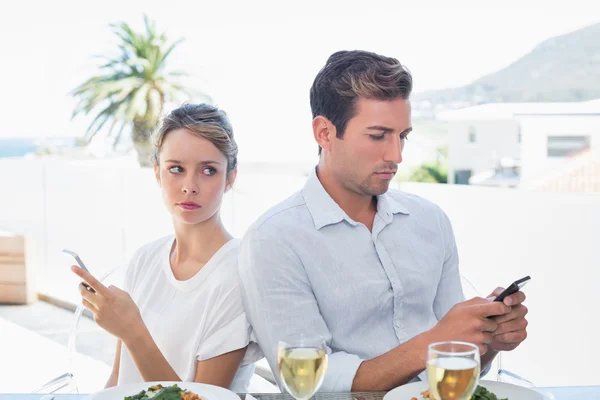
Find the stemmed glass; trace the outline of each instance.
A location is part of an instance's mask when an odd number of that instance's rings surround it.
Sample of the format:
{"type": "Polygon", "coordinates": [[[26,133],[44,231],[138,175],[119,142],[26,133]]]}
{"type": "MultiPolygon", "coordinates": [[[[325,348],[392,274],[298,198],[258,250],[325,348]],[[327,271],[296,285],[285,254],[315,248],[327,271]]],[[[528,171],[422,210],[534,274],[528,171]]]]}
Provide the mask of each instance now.
{"type": "Polygon", "coordinates": [[[327,368],[327,364],[328,360],[326,347],[324,341],[318,338],[299,337],[295,339],[286,341],[280,341],[278,347],[278,371],[280,379],[288,393],[297,400],[306,400],[310,399],[322,384],[327,368]]]}
{"type": "Polygon", "coordinates": [[[436,400],[469,400],[476,388],[479,381],[480,371],[480,354],[479,349],[476,345],[466,342],[448,341],[430,344],[428,349],[427,362],[427,377],[430,385],[430,389],[436,400]]]}

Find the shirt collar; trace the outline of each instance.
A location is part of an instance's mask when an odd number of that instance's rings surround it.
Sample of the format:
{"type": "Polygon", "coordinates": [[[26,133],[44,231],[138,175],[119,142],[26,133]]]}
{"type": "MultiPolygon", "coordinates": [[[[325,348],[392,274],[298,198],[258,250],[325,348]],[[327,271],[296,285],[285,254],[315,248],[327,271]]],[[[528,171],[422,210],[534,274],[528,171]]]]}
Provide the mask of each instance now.
{"type": "MultiPolygon", "coordinates": [[[[349,217],[331,197],[324,188],[317,175],[316,168],[311,170],[308,178],[302,190],[303,196],[316,228],[318,230],[325,226],[338,223],[345,220],[355,227],[358,223],[349,217]]],[[[406,207],[388,194],[384,194],[377,196],[377,214],[387,222],[391,222],[394,214],[400,213],[405,214],[409,214],[406,207]]]]}

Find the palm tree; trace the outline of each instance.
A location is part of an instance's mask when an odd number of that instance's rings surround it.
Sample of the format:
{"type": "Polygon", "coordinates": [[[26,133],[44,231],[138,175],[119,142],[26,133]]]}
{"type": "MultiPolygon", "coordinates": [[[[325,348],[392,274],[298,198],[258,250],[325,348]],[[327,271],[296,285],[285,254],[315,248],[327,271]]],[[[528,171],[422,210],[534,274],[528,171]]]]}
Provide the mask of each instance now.
{"type": "Polygon", "coordinates": [[[100,67],[100,74],[90,78],[74,89],[72,95],[79,100],[72,117],[81,114],[96,113],[86,132],[84,139],[87,144],[108,122],[108,136],[116,147],[124,133],[131,134],[140,165],[149,166],[152,147],[150,138],[162,115],[165,102],[177,101],[184,96],[189,98],[189,94],[178,80],[187,74],[178,71],[166,72],[166,60],[182,39],[169,44],[165,33],[158,33],[154,22],[149,22],[148,17],[144,15],[145,32],[135,32],[127,23],[111,24],[113,31],[119,38],[120,55],[114,58],[101,56],[105,61],[100,67]]]}

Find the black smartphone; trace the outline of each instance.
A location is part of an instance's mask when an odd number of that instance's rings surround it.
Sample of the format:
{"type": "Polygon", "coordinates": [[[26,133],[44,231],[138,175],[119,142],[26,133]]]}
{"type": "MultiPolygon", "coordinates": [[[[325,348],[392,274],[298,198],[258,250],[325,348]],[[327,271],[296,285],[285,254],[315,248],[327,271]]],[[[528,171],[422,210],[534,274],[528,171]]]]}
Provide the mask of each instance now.
{"type": "MultiPolygon", "coordinates": [[[[78,255],[78,254],[72,251],[65,249],[61,251],[73,257],[78,265],[87,272],[91,274],[90,272],[81,259],[78,255]]],[[[96,291],[90,286],[85,282],[82,282],[82,285],[89,291],[96,293],[96,291]]]]}
{"type": "Polygon", "coordinates": [[[508,287],[499,295],[493,300],[495,301],[499,301],[500,302],[504,300],[504,298],[518,291],[531,279],[529,275],[525,277],[520,279],[514,282],[508,287]]]}

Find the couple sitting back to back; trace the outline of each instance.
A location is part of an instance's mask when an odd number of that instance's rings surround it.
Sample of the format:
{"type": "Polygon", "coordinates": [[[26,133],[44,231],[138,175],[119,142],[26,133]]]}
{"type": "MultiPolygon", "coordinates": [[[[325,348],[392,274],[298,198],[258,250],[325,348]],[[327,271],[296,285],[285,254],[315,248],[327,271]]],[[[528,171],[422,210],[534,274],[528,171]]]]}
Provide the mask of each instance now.
{"type": "Polygon", "coordinates": [[[107,386],[144,381],[193,381],[216,385],[247,393],[255,362],[264,355],[276,373],[278,341],[303,336],[322,338],[326,344],[329,362],[321,392],[384,391],[423,377],[428,344],[447,340],[464,341],[478,345],[484,370],[499,352],[513,350],[527,337],[525,295],[520,291],[499,302],[490,301],[503,290],[498,287],[488,299],[476,298],[465,301],[460,282],[458,255],[451,224],[445,213],[435,204],[413,195],[389,189],[411,131],[411,75],[397,59],[363,51],[342,51],[332,54],[315,79],[310,91],[313,136],[318,145],[319,161],[300,191],[263,214],[240,240],[229,235],[218,214],[223,196],[235,183],[238,151],[230,122],[223,111],[208,104],[184,105],[165,116],[155,136],[154,172],[173,223],[174,234],[142,246],[131,259],[123,288],[106,287],[76,265],[72,270],[96,291],[80,286],[83,304],[93,313],[97,324],[117,338],[117,353],[107,386]]]}

